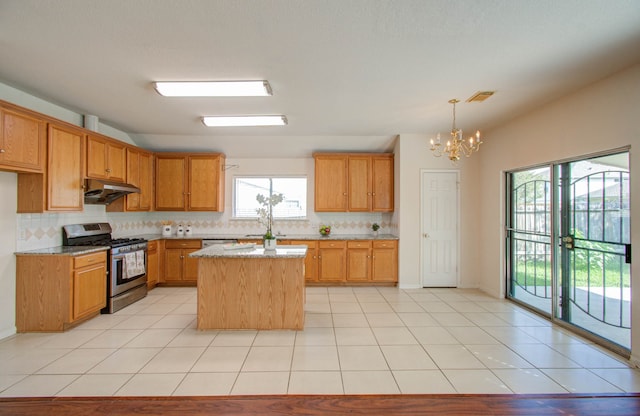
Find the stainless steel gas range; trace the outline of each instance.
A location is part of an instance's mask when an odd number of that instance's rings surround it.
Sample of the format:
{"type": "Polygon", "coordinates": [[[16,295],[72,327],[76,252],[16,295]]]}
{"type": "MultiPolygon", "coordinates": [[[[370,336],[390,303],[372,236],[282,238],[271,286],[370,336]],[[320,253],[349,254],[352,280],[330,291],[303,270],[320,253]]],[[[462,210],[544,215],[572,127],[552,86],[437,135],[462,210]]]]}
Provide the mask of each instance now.
{"type": "Polygon", "coordinates": [[[63,226],[63,246],[109,246],[107,265],[107,306],[100,312],[105,313],[113,313],[146,296],[147,292],[147,277],[146,273],[147,257],[147,240],[140,238],[125,238],[113,239],[111,235],[112,229],[109,223],[91,223],[87,224],[75,224],[63,226]]]}

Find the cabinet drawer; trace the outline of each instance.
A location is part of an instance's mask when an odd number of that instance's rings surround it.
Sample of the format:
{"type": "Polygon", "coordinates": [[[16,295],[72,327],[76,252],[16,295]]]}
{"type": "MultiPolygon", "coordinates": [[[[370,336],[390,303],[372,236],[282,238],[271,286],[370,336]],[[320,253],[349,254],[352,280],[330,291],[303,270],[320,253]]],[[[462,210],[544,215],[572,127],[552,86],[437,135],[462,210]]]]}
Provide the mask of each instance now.
{"type": "Polygon", "coordinates": [[[197,249],[201,248],[201,240],[165,240],[165,248],[170,249],[195,248],[197,249]]]}
{"type": "Polygon", "coordinates": [[[383,240],[379,241],[374,241],[373,244],[373,248],[396,248],[397,246],[397,241],[393,240],[383,240]]]}
{"type": "Polygon", "coordinates": [[[149,252],[154,251],[156,251],[158,248],[158,241],[156,240],[152,240],[154,241],[148,241],[147,245],[147,249],[149,252]]]}
{"type": "Polygon", "coordinates": [[[335,241],[320,241],[318,244],[319,248],[345,248],[346,246],[346,242],[344,241],[337,241],[333,240],[335,241]]]}
{"type": "Polygon", "coordinates": [[[365,240],[361,240],[363,241],[350,241],[347,243],[347,247],[350,248],[370,248],[371,246],[371,241],[365,240]]]}
{"type": "Polygon", "coordinates": [[[106,250],[101,252],[93,253],[91,254],[74,257],[74,269],[82,268],[99,263],[104,262],[106,263],[106,250]]]}
{"type": "Polygon", "coordinates": [[[305,245],[310,249],[315,249],[317,246],[317,242],[313,240],[290,240],[290,244],[293,245],[305,245]]]}

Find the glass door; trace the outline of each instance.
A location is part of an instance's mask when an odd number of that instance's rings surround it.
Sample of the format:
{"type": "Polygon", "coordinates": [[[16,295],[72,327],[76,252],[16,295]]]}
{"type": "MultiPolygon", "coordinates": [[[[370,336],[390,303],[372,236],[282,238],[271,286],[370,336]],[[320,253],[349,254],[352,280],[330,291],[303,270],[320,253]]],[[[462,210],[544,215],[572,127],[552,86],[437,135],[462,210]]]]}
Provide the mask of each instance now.
{"type": "Polygon", "coordinates": [[[564,321],[628,349],[630,348],[630,313],[631,291],[630,260],[630,195],[628,161],[628,152],[560,164],[555,167],[558,189],[558,222],[559,236],[557,269],[558,273],[558,293],[556,317],[564,321]]]}
{"type": "Polygon", "coordinates": [[[630,183],[627,152],[602,156],[554,164],[507,174],[506,260],[507,292],[508,297],[552,318],[569,324],[624,349],[630,349],[631,278],[630,273],[630,183]]]}
{"type": "Polygon", "coordinates": [[[552,208],[550,167],[543,167],[524,171],[510,173],[507,178],[509,187],[507,224],[508,296],[551,317],[553,284],[552,279],[552,225],[551,216],[552,208]]]}

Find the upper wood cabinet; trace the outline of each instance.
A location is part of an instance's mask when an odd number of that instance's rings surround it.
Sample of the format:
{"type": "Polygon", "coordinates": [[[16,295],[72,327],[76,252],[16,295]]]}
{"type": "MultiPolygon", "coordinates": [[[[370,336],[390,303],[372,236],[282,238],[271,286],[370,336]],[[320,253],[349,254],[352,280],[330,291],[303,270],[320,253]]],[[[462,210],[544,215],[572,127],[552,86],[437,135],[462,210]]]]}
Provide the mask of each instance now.
{"type": "Polygon", "coordinates": [[[82,211],[84,203],[84,151],[85,135],[82,129],[66,124],[49,123],[47,138],[47,165],[45,174],[23,173],[18,173],[18,213],[35,213],[47,211],[82,211]]]}
{"type": "Polygon", "coordinates": [[[313,155],[315,160],[315,211],[358,212],[393,212],[393,154],[342,154],[318,153],[313,155]]]}
{"type": "Polygon", "coordinates": [[[371,187],[372,193],[371,200],[372,205],[371,210],[375,212],[394,212],[394,157],[391,153],[387,155],[375,155],[371,157],[371,187]]]}
{"type": "Polygon", "coordinates": [[[224,208],[224,165],[225,157],[221,154],[168,154],[158,153],[156,157],[155,209],[159,211],[217,211],[222,212],[224,208]]]}
{"type": "Polygon", "coordinates": [[[315,164],[315,211],[335,211],[342,212],[347,211],[348,206],[347,201],[348,190],[347,181],[347,174],[348,160],[347,156],[338,154],[314,154],[315,164]]]}
{"type": "Polygon", "coordinates": [[[8,106],[0,108],[0,170],[31,172],[43,172],[46,158],[46,121],[28,113],[8,106]]]}
{"type": "Polygon", "coordinates": [[[118,199],[107,205],[106,210],[110,212],[137,211],[148,211],[152,210],[153,193],[153,154],[134,147],[128,146],[126,149],[126,162],[127,167],[126,174],[127,183],[136,186],[140,189],[140,193],[132,193],[127,195],[123,198],[118,199]]]}
{"type": "Polygon", "coordinates": [[[127,146],[123,143],[95,133],[90,133],[87,137],[87,150],[86,177],[97,179],[108,179],[113,181],[124,182],[127,180],[126,175],[126,150],[127,146]]]}

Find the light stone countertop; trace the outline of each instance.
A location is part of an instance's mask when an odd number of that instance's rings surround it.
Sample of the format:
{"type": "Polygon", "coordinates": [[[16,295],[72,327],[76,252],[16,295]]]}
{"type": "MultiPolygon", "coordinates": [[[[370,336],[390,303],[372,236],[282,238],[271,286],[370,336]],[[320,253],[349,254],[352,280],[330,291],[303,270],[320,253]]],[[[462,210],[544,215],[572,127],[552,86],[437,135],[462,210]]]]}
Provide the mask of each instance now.
{"type": "Polygon", "coordinates": [[[55,247],[31,250],[27,251],[16,252],[15,255],[54,255],[77,256],[88,254],[96,252],[109,250],[110,247],[106,246],[57,246],[55,247]]]}
{"type": "Polygon", "coordinates": [[[293,245],[277,246],[275,250],[266,250],[259,245],[247,244],[245,248],[236,248],[242,245],[228,245],[234,249],[225,249],[224,245],[217,245],[208,247],[189,254],[189,257],[196,258],[255,258],[259,259],[268,258],[305,258],[307,250],[307,245],[293,245]]]}
{"type": "MultiPolygon", "coordinates": [[[[278,240],[398,240],[399,238],[391,234],[381,234],[376,237],[370,234],[332,234],[328,236],[323,236],[318,233],[316,234],[294,234],[276,235],[278,240]]],[[[160,234],[148,234],[136,235],[134,236],[144,238],[150,241],[164,239],[226,239],[249,240],[262,239],[262,235],[256,234],[247,235],[245,234],[214,234],[210,233],[206,234],[194,234],[188,237],[178,237],[174,234],[167,237],[160,234]]]]}

